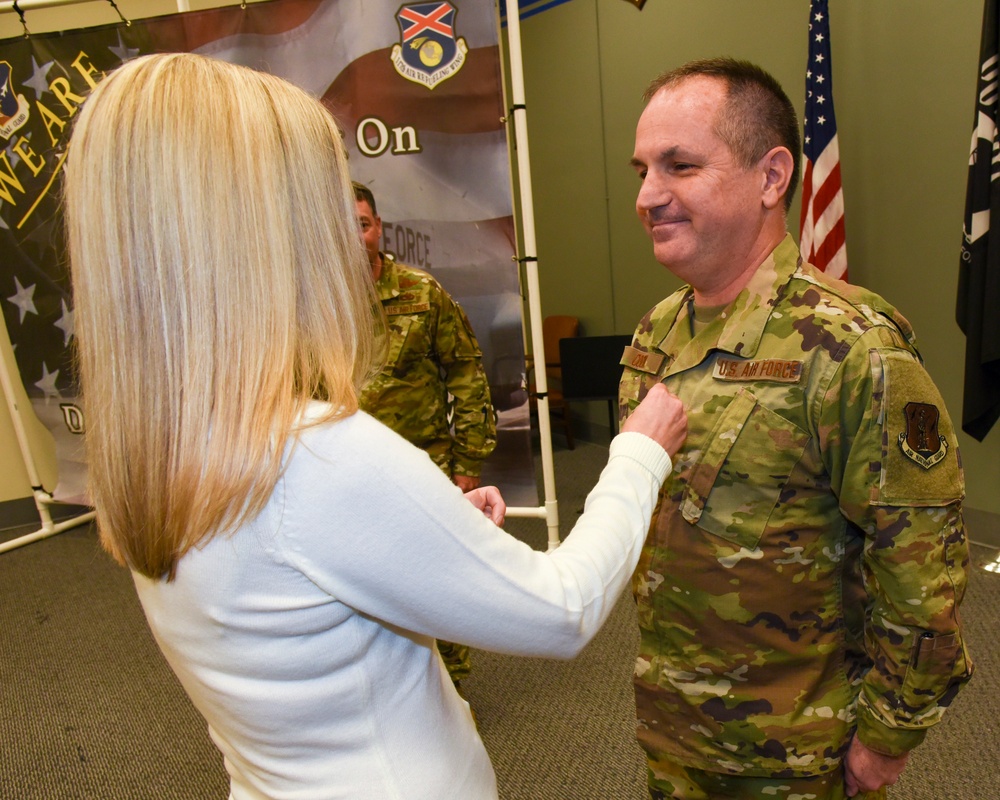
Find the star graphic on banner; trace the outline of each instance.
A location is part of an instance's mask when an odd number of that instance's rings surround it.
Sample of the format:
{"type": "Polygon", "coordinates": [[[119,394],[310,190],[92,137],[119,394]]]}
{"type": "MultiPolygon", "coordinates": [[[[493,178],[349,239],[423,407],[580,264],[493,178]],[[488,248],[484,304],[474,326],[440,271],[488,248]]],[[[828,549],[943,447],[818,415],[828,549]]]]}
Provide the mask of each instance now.
{"type": "Polygon", "coordinates": [[[816,82],[821,84],[823,83],[825,79],[824,75],[820,74],[816,76],[816,82]]]}
{"type": "Polygon", "coordinates": [[[138,55],[140,51],[138,48],[129,48],[123,41],[121,37],[121,33],[119,30],[118,35],[118,46],[109,46],[109,50],[117,56],[123,62],[128,60],[138,55]]]}
{"type": "Polygon", "coordinates": [[[35,94],[36,100],[40,98],[42,94],[49,90],[48,80],[47,75],[55,61],[51,61],[41,65],[40,66],[32,54],[31,59],[33,67],[33,73],[31,78],[22,82],[27,86],[31,87],[35,94]]]}
{"type": "Polygon", "coordinates": [[[821,125],[826,123],[826,119],[824,116],[819,116],[817,119],[817,123],[821,125]]]}
{"type": "MultiPolygon", "coordinates": [[[[20,162],[20,156],[14,148],[18,141],[11,141],[11,143],[4,149],[12,168],[16,167],[20,162]]],[[[30,133],[28,133],[24,135],[30,142],[30,133]]]]}
{"type": "Polygon", "coordinates": [[[823,18],[823,14],[822,13],[818,13],[814,16],[814,20],[817,22],[822,22],[823,18]]]}
{"type": "Polygon", "coordinates": [[[825,102],[825,98],[822,94],[816,98],[816,103],[821,104],[825,102]]]}
{"type": "Polygon", "coordinates": [[[74,325],[74,312],[67,307],[65,300],[61,300],[62,315],[60,319],[53,324],[63,331],[64,339],[64,346],[68,346],[69,341],[73,336],[75,332],[74,325]]]}
{"type": "Polygon", "coordinates": [[[821,53],[816,55],[816,60],[818,63],[822,63],[824,61],[824,57],[821,53]]]}
{"type": "Polygon", "coordinates": [[[60,397],[60,393],[56,386],[56,382],[60,372],[58,369],[53,372],[49,372],[46,364],[43,361],[42,365],[43,375],[41,379],[33,384],[42,391],[46,398],[56,397],[60,397]]]}
{"type": "Polygon", "coordinates": [[[817,42],[821,42],[825,39],[822,33],[816,35],[815,40],[817,42]]]}
{"type": "Polygon", "coordinates": [[[22,248],[27,252],[27,245],[31,245],[39,263],[46,261],[55,250],[55,229],[59,223],[57,218],[53,215],[37,223],[25,237],[22,241],[22,248]]]}
{"type": "Polygon", "coordinates": [[[38,314],[33,301],[33,296],[36,286],[33,284],[27,288],[22,287],[17,277],[15,275],[15,283],[18,291],[13,296],[6,298],[19,308],[20,317],[18,322],[23,323],[27,313],[38,314]]]}

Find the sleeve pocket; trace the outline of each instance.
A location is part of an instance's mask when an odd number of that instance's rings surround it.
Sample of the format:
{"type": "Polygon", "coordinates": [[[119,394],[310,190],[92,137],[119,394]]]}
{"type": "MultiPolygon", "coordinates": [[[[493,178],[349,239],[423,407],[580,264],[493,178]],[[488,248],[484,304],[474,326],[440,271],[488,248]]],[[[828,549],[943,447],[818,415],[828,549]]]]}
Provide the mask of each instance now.
{"type": "MultiPolygon", "coordinates": [[[[963,676],[969,671],[960,637],[956,634],[933,634],[928,632],[918,637],[913,647],[910,662],[907,667],[900,695],[901,708],[913,717],[913,722],[926,722],[926,715],[940,716],[952,698],[944,696],[955,683],[953,678],[963,676]]],[[[883,712],[898,715],[898,710],[892,708],[892,695],[882,698],[883,712]]]]}

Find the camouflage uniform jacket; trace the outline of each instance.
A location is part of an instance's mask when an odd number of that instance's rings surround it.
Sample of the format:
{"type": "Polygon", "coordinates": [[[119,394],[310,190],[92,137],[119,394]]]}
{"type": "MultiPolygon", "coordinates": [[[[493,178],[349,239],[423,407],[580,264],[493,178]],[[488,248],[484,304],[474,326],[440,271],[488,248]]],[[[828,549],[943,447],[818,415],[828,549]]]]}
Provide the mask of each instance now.
{"type": "Polygon", "coordinates": [[[360,400],[360,407],[427,453],[447,475],[479,476],[482,462],[496,447],[495,419],[479,346],[465,313],[437,281],[426,272],[397,263],[391,255],[383,255],[383,269],[375,287],[388,319],[388,359],[380,373],[364,387],[360,400]],[[449,426],[449,411],[453,411],[454,437],[449,426]]]}
{"type": "Polygon", "coordinates": [[[918,358],[909,323],[875,293],[829,279],[801,260],[793,240],[786,236],[737,299],[692,339],[686,286],[646,314],[622,359],[621,410],[624,417],[660,379],[684,401],[690,431],[664,487],[633,582],[642,634],[635,681],[639,741],[651,758],[665,757],[698,769],[754,776],[815,775],[837,769],[856,725],[860,740],[879,752],[896,755],[917,746],[973,671],[959,629],[958,606],[964,594],[969,557],[961,511],[964,482],[954,430],[940,396],[918,358]]]}

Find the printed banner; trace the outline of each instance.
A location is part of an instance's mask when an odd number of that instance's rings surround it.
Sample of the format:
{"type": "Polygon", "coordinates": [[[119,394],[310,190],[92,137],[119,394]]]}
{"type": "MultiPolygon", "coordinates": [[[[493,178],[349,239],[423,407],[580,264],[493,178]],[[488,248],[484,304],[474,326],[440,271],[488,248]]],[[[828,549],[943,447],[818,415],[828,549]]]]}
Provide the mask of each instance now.
{"type": "MultiPolygon", "coordinates": [[[[384,226],[383,246],[401,261],[431,271],[463,306],[479,338],[499,420],[499,446],[484,467],[484,481],[500,485],[510,505],[537,505],[524,374],[524,350],[504,114],[496,13],[490,0],[401,4],[396,0],[275,0],[242,8],[237,6],[0,42],[0,299],[21,377],[36,414],[56,438],[60,464],[56,499],[79,502],[84,498],[85,465],[80,443],[86,416],[78,401],[71,356],[73,313],[59,205],[60,177],[74,115],[101,77],[127,59],[151,52],[192,51],[270,72],[291,81],[322,100],[340,124],[350,155],[352,177],[372,187],[384,226]]],[[[192,102],[212,104],[192,86],[192,102]]]]}

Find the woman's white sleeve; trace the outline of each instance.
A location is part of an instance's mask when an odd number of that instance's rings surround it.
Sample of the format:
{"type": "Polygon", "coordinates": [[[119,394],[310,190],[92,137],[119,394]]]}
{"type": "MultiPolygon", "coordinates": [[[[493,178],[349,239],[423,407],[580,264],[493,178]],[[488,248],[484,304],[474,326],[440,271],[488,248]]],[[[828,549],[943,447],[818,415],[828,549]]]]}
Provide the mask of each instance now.
{"type": "Polygon", "coordinates": [[[611,444],[608,463],[586,501],[585,510],[564,542],[551,553],[539,552],[492,525],[420,451],[399,441],[369,441],[338,469],[339,458],[326,460],[327,493],[316,497],[299,497],[293,485],[284,511],[290,523],[284,551],[288,560],[339,602],[400,629],[496,651],[535,656],[572,657],[595,635],[620,597],[636,565],[663,479],[671,467],[669,456],[655,441],[635,432],[619,434],[611,444]],[[300,507],[304,501],[314,504],[307,512],[300,507]]]}

